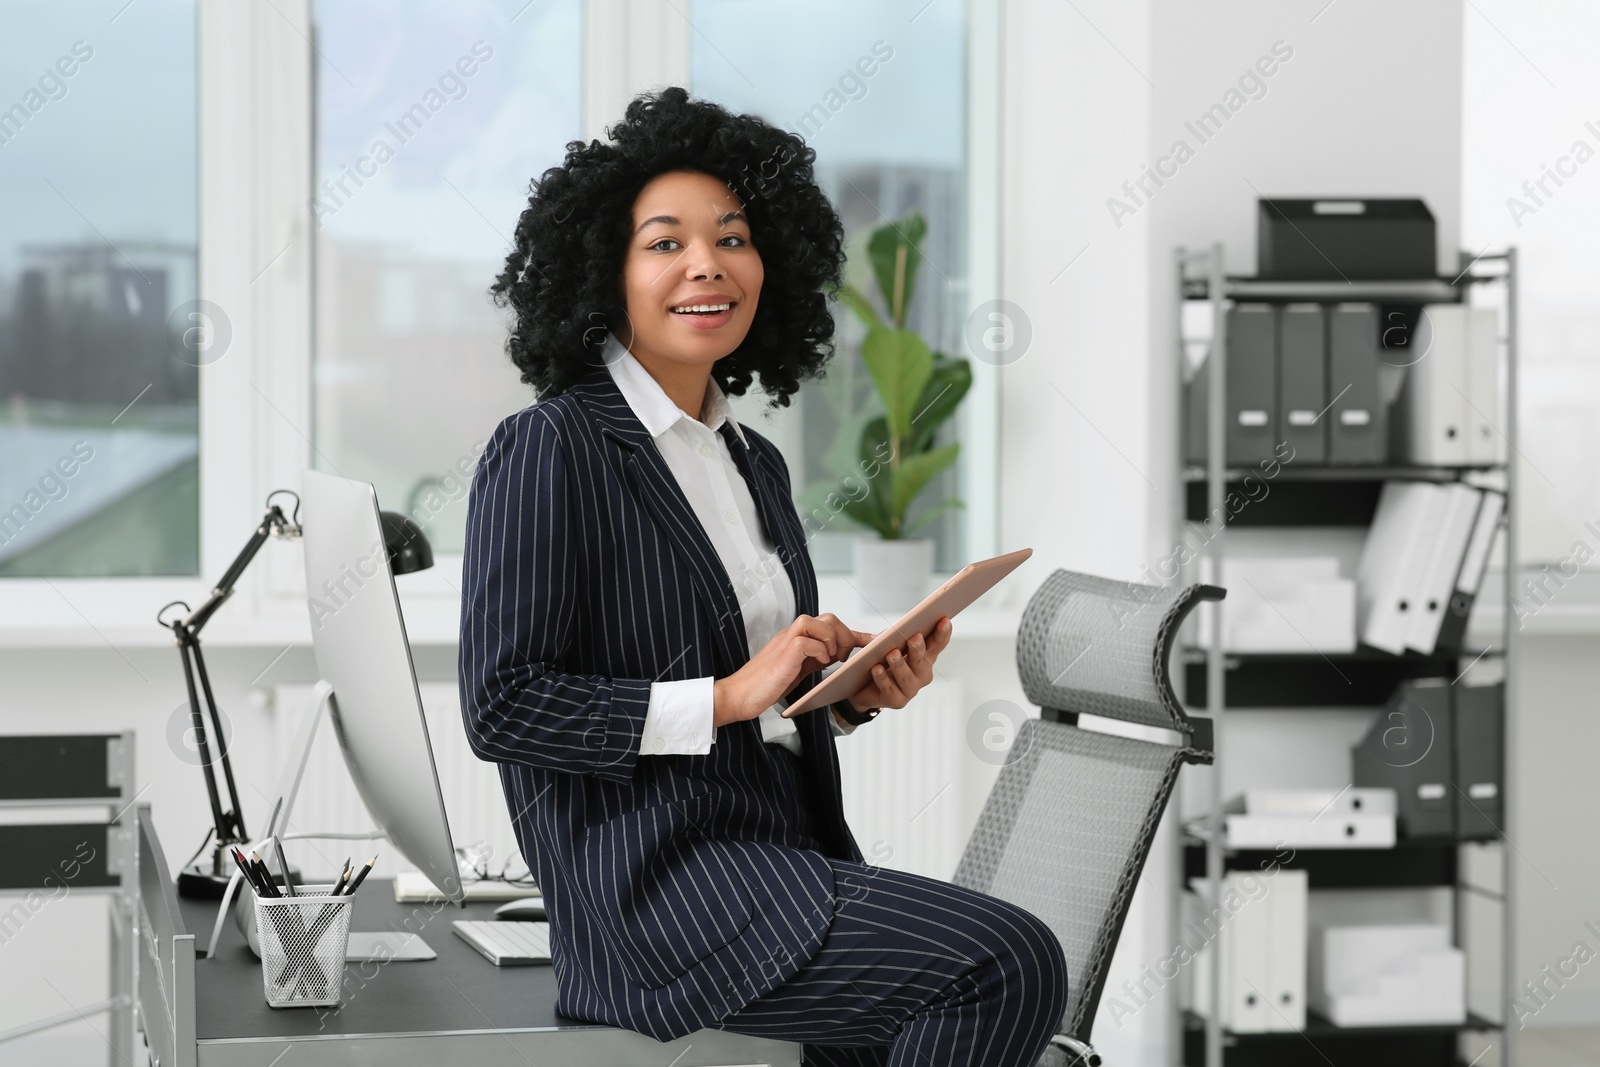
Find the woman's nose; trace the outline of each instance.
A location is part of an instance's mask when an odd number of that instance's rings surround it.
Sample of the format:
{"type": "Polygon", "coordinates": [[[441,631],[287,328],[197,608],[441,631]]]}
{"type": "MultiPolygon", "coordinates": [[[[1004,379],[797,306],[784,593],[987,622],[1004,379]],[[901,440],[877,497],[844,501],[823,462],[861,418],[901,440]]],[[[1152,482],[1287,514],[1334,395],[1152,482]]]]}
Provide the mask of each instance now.
{"type": "Polygon", "coordinates": [[[691,248],[686,265],[687,274],[691,280],[706,280],[722,278],[725,273],[718,254],[714,247],[696,245],[691,248]]]}

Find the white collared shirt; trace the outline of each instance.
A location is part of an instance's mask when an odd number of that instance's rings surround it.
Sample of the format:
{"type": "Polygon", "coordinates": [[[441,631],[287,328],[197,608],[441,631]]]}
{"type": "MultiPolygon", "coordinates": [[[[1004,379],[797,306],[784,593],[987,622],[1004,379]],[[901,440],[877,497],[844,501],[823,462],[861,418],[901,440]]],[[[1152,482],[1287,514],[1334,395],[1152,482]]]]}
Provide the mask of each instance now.
{"type": "MultiPolygon", "coordinates": [[[[795,619],[797,613],[792,585],[772,542],[765,536],[757,505],[719,430],[726,421],[741,440],[748,444],[715,380],[709,380],[699,419],[692,418],[669,397],[656,380],[613,335],[607,342],[602,358],[625,400],[649,433],[703,527],[727,573],[737,597],[752,656],[795,619]]],[[[715,740],[713,677],[653,682],[641,739],[640,754],[706,754],[715,740]]],[[[795,723],[780,714],[787,701],[781,700],[763,711],[758,720],[764,741],[779,743],[800,756],[802,748],[795,723]]],[[[823,710],[837,734],[846,733],[829,710],[823,710]]]]}

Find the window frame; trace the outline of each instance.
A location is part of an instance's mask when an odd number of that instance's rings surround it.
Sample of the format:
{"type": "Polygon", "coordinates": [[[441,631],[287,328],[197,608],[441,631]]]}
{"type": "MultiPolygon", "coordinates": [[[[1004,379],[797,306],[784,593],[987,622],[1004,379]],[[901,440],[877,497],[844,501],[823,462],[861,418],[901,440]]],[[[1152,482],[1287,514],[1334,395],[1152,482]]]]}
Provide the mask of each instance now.
{"type": "MultiPolygon", "coordinates": [[[[197,0],[197,111],[199,215],[199,295],[222,309],[232,329],[231,349],[199,372],[200,574],[190,578],[0,578],[0,647],[150,647],[170,645],[172,636],[154,622],[160,605],[179,599],[198,605],[259,523],[270,491],[297,487],[313,460],[314,186],[314,61],[311,0],[197,0]]],[[[583,19],[583,125],[585,137],[599,137],[637,91],[687,79],[693,28],[684,6],[672,0],[585,0],[583,19]]],[[[965,0],[967,16],[968,287],[974,304],[1001,294],[1001,6],[965,0]]],[[[268,541],[204,636],[208,645],[308,645],[302,554],[291,543],[268,541]]],[[[979,559],[998,552],[1000,370],[974,359],[974,383],[962,408],[965,555],[979,559]]],[[[440,554],[433,568],[398,582],[412,643],[451,645],[458,635],[461,555],[440,554]]],[[[846,575],[824,575],[819,583],[825,603],[848,602],[854,594],[846,575]]]]}

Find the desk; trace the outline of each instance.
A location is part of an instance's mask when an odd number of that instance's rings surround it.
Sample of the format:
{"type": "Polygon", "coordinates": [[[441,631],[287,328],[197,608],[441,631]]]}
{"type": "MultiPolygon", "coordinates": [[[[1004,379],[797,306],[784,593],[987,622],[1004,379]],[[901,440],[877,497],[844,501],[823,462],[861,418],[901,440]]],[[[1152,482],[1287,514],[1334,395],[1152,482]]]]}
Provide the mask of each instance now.
{"type": "MultiPolygon", "coordinates": [[[[550,966],[496,968],[452,932],[451,920],[491,918],[495,905],[397,904],[389,880],[369,879],[356,896],[352,929],[419,932],[438,955],[433,961],[346,964],[344,1003],[337,1008],[271,1009],[265,1002],[260,965],[231,921],[224,926],[216,958],[185,961],[184,931],[210,931],[217,903],[167,898],[182,919],[175,971],[192,967],[192,984],[185,990],[184,974],[172,975],[174,996],[141,982],[142,1017],[159,1024],[164,1005],[174,1005],[176,1063],[160,1067],[269,1067],[306,1067],[313,1064],[456,1065],[463,1067],[521,1067],[574,1064],[643,1067],[712,1067],[716,1065],[798,1066],[801,1049],[796,1045],[705,1030],[665,1044],[629,1031],[562,1018],[555,1015],[556,981],[550,966]],[[183,1018],[192,991],[192,1059],[183,1018]]],[[[164,876],[139,880],[145,894],[173,884],[164,876]]],[[[149,946],[156,959],[175,957],[158,943],[149,946]]],[[[141,811],[141,834],[154,837],[141,811]]]]}

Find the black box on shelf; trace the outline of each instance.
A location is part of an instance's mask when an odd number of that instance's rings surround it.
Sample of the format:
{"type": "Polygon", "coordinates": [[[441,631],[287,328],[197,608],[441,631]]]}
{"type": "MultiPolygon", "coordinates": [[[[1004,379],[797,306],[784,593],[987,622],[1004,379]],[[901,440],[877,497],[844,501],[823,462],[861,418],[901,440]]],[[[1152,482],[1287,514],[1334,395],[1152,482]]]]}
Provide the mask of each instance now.
{"type": "Polygon", "coordinates": [[[1325,199],[1262,199],[1258,201],[1258,278],[1279,281],[1326,281],[1429,279],[1437,276],[1436,221],[1421,199],[1325,199]]]}

